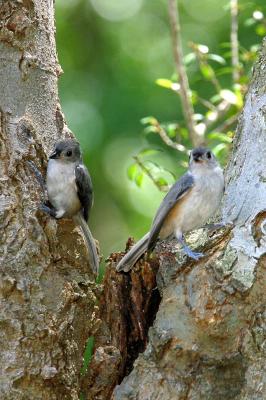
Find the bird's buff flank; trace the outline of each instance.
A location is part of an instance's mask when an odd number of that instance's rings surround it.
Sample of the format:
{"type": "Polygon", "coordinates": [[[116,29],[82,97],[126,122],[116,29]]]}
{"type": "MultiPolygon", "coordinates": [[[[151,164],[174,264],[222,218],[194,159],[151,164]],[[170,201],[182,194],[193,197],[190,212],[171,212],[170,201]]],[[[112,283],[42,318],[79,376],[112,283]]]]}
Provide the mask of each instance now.
{"type": "Polygon", "coordinates": [[[163,200],[155,216],[149,232],[133,246],[130,250],[121,260],[116,267],[117,271],[129,271],[146,250],[152,249],[156,242],[157,238],[164,239],[174,235],[183,247],[183,251],[190,257],[196,260],[200,258],[203,254],[193,252],[185,242],[183,235],[192,230],[203,226],[218,208],[224,191],[224,181],[223,172],[213,153],[209,149],[200,147],[195,149],[190,153],[189,167],[188,171],[174,184],[163,200]]]}

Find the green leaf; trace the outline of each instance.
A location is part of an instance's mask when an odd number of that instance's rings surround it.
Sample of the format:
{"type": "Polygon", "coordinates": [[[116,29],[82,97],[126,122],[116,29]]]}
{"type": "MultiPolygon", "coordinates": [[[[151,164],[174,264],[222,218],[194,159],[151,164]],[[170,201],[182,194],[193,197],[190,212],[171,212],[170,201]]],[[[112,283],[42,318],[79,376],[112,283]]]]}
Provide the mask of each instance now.
{"type": "Polygon", "coordinates": [[[167,133],[170,138],[175,138],[177,133],[177,128],[178,130],[179,126],[177,123],[168,123],[165,128],[165,129],[167,133]]]}
{"type": "Polygon", "coordinates": [[[223,53],[223,57],[226,59],[227,58],[231,58],[232,56],[232,51],[231,50],[223,53]]]}
{"type": "Polygon", "coordinates": [[[234,138],[235,134],[235,132],[230,130],[230,131],[227,132],[227,136],[232,139],[234,138]]]}
{"type": "Polygon", "coordinates": [[[255,53],[257,53],[260,48],[260,44],[254,44],[250,46],[250,52],[255,53]]]}
{"type": "Polygon", "coordinates": [[[217,111],[215,110],[208,110],[205,115],[207,120],[211,121],[215,121],[217,118],[217,111]]]}
{"type": "Polygon", "coordinates": [[[205,79],[210,80],[215,76],[213,68],[208,64],[201,64],[200,67],[201,72],[205,79]]]}
{"type": "Polygon", "coordinates": [[[240,84],[247,85],[250,81],[249,77],[245,75],[244,75],[240,77],[239,82],[240,84]]]}
{"type": "Polygon", "coordinates": [[[127,174],[128,178],[132,181],[134,180],[138,172],[139,168],[137,164],[135,163],[129,166],[127,170],[127,174]]]}
{"type": "Polygon", "coordinates": [[[236,106],[239,108],[237,109],[242,109],[243,105],[243,98],[242,89],[241,85],[237,84],[235,84],[234,87],[234,92],[236,96],[236,106]]]}
{"type": "Polygon", "coordinates": [[[248,27],[253,25],[257,22],[253,19],[255,18],[249,18],[244,21],[244,26],[248,27]]]}
{"type": "Polygon", "coordinates": [[[195,91],[191,91],[191,95],[190,98],[191,96],[191,101],[193,105],[196,105],[198,102],[198,93],[195,91]]]}
{"type": "Polygon", "coordinates": [[[209,139],[219,140],[219,141],[230,144],[231,142],[232,144],[232,138],[231,138],[227,135],[223,133],[217,132],[212,132],[214,133],[210,133],[208,136],[209,139]]]}
{"type": "Polygon", "coordinates": [[[198,113],[194,113],[193,116],[193,120],[196,121],[201,121],[205,118],[204,117],[202,114],[198,113]]]}
{"type": "Polygon", "coordinates": [[[160,86],[168,89],[172,89],[173,83],[171,80],[162,78],[160,78],[156,80],[155,83],[160,86]]]}
{"type": "Polygon", "coordinates": [[[264,18],[264,16],[261,10],[256,10],[253,12],[253,16],[254,20],[258,21],[262,21],[264,18]]]}
{"type": "Polygon", "coordinates": [[[216,157],[225,149],[226,149],[227,145],[223,143],[221,143],[219,144],[212,149],[213,152],[216,157]]]}
{"type": "Polygon", "coordinates": [[[222,48],[231,48],[231,42],[222,42],[222,44],[221,42],[219,46],[222,48]]]}
{"type": "Polygon", "coordinates": [[[228,89],[224,89],[220,91],[221,98],[225,100],[229,103],[235,105],[236,105],[238,101],[237,97],[235,93],[228,89]]]}
{"type": "Polygon", "coordinates": [[[216,103],[220,101],[221,99],[221,98],[220,94],[216,94],[210,98],[210,100],[212,103],[216,103]]]}
{"type": "Polygon", "coordinates": [[[191,52],[184,56],[183,60],[185,65],[189,65],[190,64],[196,60],[196,56],[194,52],[191,52]]]}
{"type": "Polygon", "coordinates": [[[152,116],[148,116],[143,118],[139,121],[144,125],[148,124],[152,124],[156,123],[156,119],[152,116]]]}
{"type": "Polygon", "coordinates": [[[260,36],[264,36],[266,33],[266,26],[263,24],[258,24],[256,27],[255,32],[260,36]]]}
{"type": "Polygon", "coordinates": [[[203,44],[198,44],[197,47],[198,51],[203,54],[207,54],[209,51],[209,50],[208,46],[207,46],[203,44]]]}
{"type": "Polygon", "coordinates": [[[158,130],[155,126],[151,125],[144,128],[144,133],[146,134],[153,133],[157,133],[158,131],[158,130]]]}
{"type": "Polygon", "coordinates": [[[169,186],[168,185],[168,184],[167,180],[163,177],[160,177],[156,179],[156,183],[161,187],[169,186]]]}
{"type": "Polygon", "coordinates": [[[220,69],[216,71],[216,76],[221,76],[227,74],[232,74],[233,70],[233,67],[231,67],[227,66],[229,67],[220,68],[220,69]]]}
{"type": "Polygon", "coordinates": [[[141,186],[143,182],[144,175],[143,172],[139,172],[135,177],[135,182],[138,187],[142,187],[141,186]]]}
{"type": "Polygon", "coordinates": [[[220,64],[224,65],[226,64],[226,60],[222,57],[220,55],[214,54],[208,54],[207,57],[208,59],[218,62],[220,64]]]}
{"type": "Polygon", "coordinates": [[[161,149],[157,149],[148,148],[141,150],[138,154],[138,156],[144,157],[143,156],[158,154],[159,152],[163,152],[162,151],[161,149]]]}
{"type": "Polygon", "coordinates": [[[90,336],[87,341],[85,350],[84,357],[83,365],[81,369],[81,375],[84,375],[88,367],[92,356],[94,344],[94,337],[92,336],[90,336]]]}
{"type": "Polygon", "coordinates": [[[171,76],[171,78],[170,78],[172,82],[178,82],[179,78],[179,74],[178,76],[177,72],[174,72],[171,76]]]}
{"type": "Polygon", "coordinates": [[[181,135],[184,139],[188,139],[188,130],[187,129],[183,127],[183,128],[180,129],[180,133],[181,135]]]}

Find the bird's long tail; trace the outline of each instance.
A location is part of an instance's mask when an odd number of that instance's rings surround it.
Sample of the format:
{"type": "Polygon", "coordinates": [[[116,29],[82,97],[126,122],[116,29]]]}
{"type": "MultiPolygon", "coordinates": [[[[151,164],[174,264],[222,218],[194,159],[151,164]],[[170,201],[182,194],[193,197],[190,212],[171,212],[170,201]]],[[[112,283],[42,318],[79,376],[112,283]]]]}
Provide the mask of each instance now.
{"type": "Polygon", "coordinates": [[[93,271],[97,276],[99,272],[99,260],[95,243],[94,239],[90,230],[82,214],[78,213],[74,218],[76,223],[81,227],[83,235],[85,239],[87,244],[88,256],[90,265],[93,271]]]}
{"type": "Polygon", "coordinates": [[[137,261],[144,253],[147,250],[149,238],[149,232],[141,238],[125,255],[116,266],[116,270],[119,272],[121,271],[128,272],[134,265],[137,261]]]}

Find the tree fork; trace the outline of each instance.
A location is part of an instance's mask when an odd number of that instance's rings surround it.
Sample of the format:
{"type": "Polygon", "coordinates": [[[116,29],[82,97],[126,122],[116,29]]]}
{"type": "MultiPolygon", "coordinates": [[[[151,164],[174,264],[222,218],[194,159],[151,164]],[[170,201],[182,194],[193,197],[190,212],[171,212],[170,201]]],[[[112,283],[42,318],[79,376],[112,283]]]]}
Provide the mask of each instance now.
{"type": "MultiPolygon", "coordinates": [[[[146,349],[137,356],[131,373],[124,368],[121,374],[120,366],[126,363],[127,350],[121,351],[120,338],[126,337],[127,326],[117,335],[116,318],[107,320],[104,315],[105,335],[101,336],[101,347],[96,347],[90,370],[92,377],[95,365],[105,371],[104,365],[108,357],[100,357],[98,350],[105,354],[105,347],[112,342],[112,350],[116,360],[113,377],[101,392],[99,386],[95,392],[95,380],[91,379],[88,399],[92,399],[89,393],[94,393],[94,399],[106,400],[110,398],[114,400],[142,400],[146,398],[153,400],[178,400],[213,399],[262,400],[266,397],[265,375],[266,309],[265,285],[266,259],[266,211],[265,207],[266,191],[266,167],[265,163],[266,143],[265,137],[266,125],[265,121],[266,105],[266,40],[264,40],[260,57],[254,68],[254,73],[239,122],[233,144],[233,149],[226,173],[226,190],[222,210],[222,219],[230,225],[211,233],[204,229],[190,234],[190,243],[204,253],[205,257],[196,262],[184,259],[181,252],[176,255],[175,242],[161,242],[156,248],[156,257],[154,261],[158,269],[155,286],[159,289],[161,298],[158,311],[145,339],[146,349]]],[[[126,279],[113,271],[107,275],[104,284],[106,293],[109,286],[126,285],[133,279],[132,274],[143,273],[143,268],[149,268],[147,261],[140,261],[126,279]]],[[[118,297],[113,303],[117,310],[126,310],[118,297]]],[[[143,287],[139,286],[139,290],[135,287],[135,293],[143,294],[143,287]]]]}

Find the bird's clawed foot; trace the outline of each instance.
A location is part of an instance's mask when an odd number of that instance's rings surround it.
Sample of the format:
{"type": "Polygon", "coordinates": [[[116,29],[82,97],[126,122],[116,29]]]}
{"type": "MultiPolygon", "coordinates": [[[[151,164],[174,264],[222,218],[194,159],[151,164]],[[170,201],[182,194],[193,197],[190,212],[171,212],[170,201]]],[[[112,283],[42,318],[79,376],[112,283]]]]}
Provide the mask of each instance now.
{"type": "Polygon", "coordinates": [[[47,204],[43,203],[39,206],[39,208],[40,210],[54,218],[56,218],[56,210],[51,206],[47,204]]]}
{"type": "Polygon", "coordinates": [[[205,256],[203,255],[205,254],[198,252],[194,252],[186,243],[184,238],[182,238],[178,240],[179,242],[182,246],[184,253],[189,257],[196,261],[205,256]]]}
{"type": "Polygon", "coordinates": [[[183,245],[183,249],[186,255],[191,258],[197,261],[198,260],[203,257],[204,257],[204,254],[199,252],[195,252],[190,249],[189,246],[184,247],[183,245]]]}

